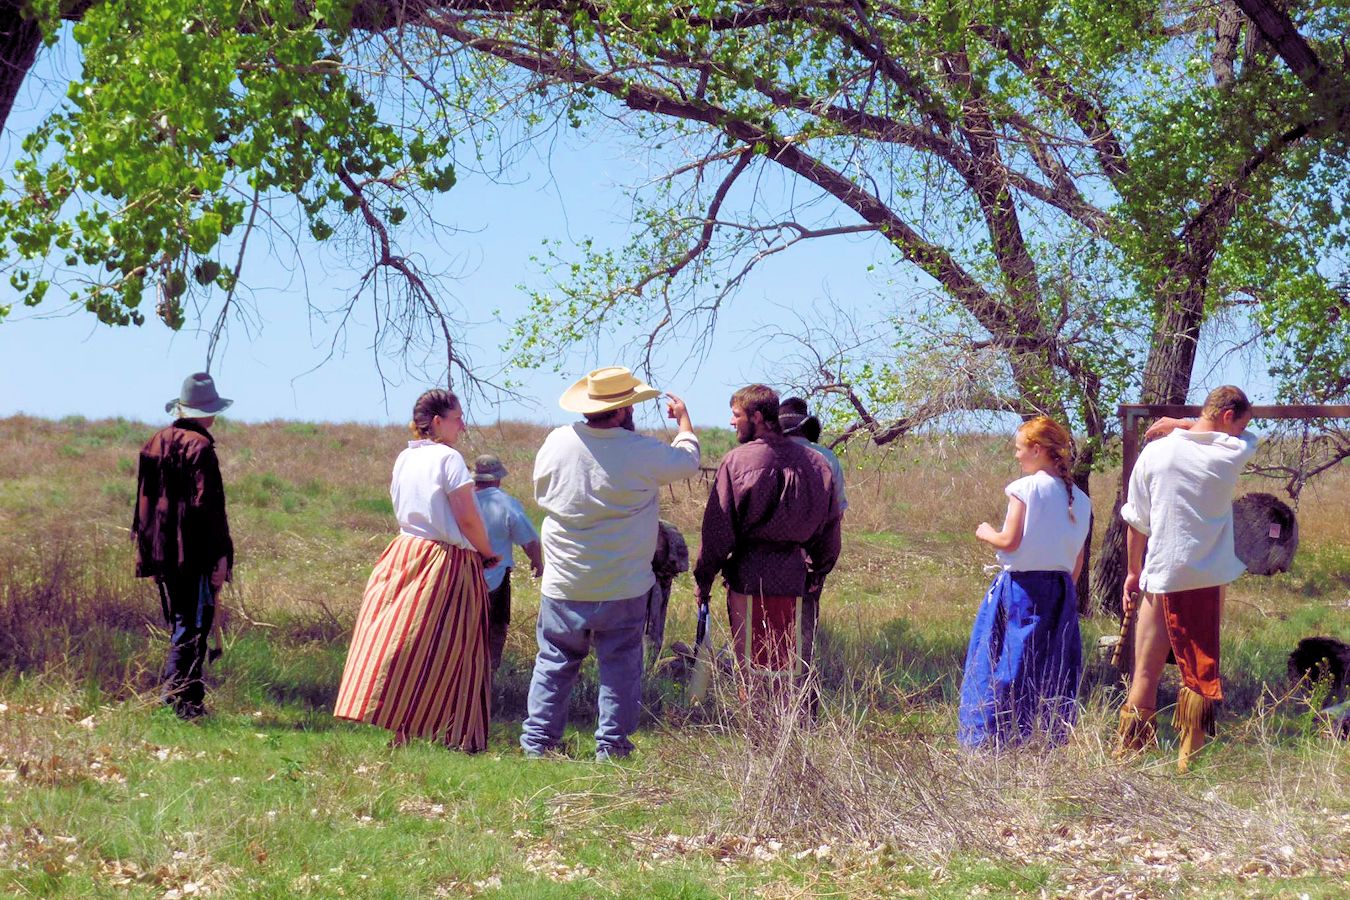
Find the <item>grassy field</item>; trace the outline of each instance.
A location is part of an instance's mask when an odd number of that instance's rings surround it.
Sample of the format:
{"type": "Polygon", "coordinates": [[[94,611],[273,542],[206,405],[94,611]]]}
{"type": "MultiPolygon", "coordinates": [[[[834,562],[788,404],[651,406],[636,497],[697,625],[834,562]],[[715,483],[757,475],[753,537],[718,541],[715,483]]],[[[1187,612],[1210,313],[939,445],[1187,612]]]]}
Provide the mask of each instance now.
{"type": "MultiPolygon", "coordinates": [[[[165,639],[153,587],[130,577],[129,519],[137,449],[153,428],[123,421],[0,421],[0,890],[22,896],[429,896],[586,897],[851,896],[1342,896],[1350,868],[1350,756],[1285,676],[1285,656],[1301,636],[1350,636],[1350,466],[1325,475],[1305,491],[1299,511],[1302,545],[1292,573],[1240,580],[1230,594],[1223,649],[1228,700],[1220,716],[1221,736],[1189,776],[1176,776],[1168,749],[1127,765],[1109,757],[1119,685],[1099,659],[1086,676],[1082,725],[1067,748],[992,756],[963,754],[954,744],[954,701],[968,629],[992,559],[972,537],[977,522],[1002,516],[1002,486],[1016,474],[1006,439],[930,436],[889,450],[846,453],[851,504],[840,566],[827,585],[819,656],[827,710],[819,726],[763,732],[730,702],[688,712],[678,682],[653,679],[637,757],[622,766],[587,763],[595,681],[589,664],[573,704],[575,761],[525,761],[515,748],[532,655],[537,593],[519,569],[512,632],[495,688],[490,752],[470,758],[420,744],[390,751],[384,732],[337,723],[328,715],[364,579],[393,531],[387,477],[405,436],[396,429],[299,423],[217,424],[239,565],[224,598],[226,655],[211,669],[210,718],[183,725],[153,700],[165,639]]],[[[472,432],[464,453],[498,452],[512,473],[504,486],[528,503],[528,475],[543,429],[513,424],[472,432]]],[[[696,480],[665,492],[664,511],[695,544],[705,485],[696,480]]],[[[676,583],[667,640],[693,638],[693,588],[686,574],[676,583]]],[[[1114,494],[1115,472],[1093,482],[1099,534],[1114,494]]],[[[1088,650],[1116,624],[1100,617],[1083,622],[1088,650]]],[[[731,440],[720,430],[705,441],[714,458],[731,440]]]]}

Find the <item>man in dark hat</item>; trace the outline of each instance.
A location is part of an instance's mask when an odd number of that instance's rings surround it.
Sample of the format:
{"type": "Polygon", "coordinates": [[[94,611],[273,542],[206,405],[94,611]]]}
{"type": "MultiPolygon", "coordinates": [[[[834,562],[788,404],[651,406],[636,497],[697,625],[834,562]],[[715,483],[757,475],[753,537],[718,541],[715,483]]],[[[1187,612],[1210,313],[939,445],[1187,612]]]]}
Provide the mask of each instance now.
{"type": "Polygon", "coordinates": [[[520,545],[529,559],[532,574],[536,579],[543,575],[542,553],[537,532],[517,499],[501,489],[501,481],[509,473],[496,455],[484,454],[476,458],[474,467],[475,497],[494,554],[500,560],[493,566],[484,570],[484,575],[489,589],[488,630],[492,672],[499,668],[510,621],[511,593],[511,572],[513,565],[513,545],[520,545]]]}
{"type": "Polygon", "coordinates": [[[154,577],[160,593],[162,608],[171,636],[164,674],[164,699],[182,719],[193,719],[205,714],[202,670],[214,618],[217,592],[232,575],[233,549],[226,513],[223,483],[212,437],[208,430],[217,415],[233,402],[219,396],[210,374],[196,372],[184,381],[179,398],[166,402],[165,409],[176,417],[174,422],[151,437],[142,448],[139,461],[137,495],[132,526],[137,577],[154,577]]]}
{"type": "MultiPolygon", "coordinates": [[[[820,455],[830,467],[833,478],[833,491],[838,507],[841,519],[848,506],[842,464],[834,452],[818,442],[822,427],[816,416],[810,414],[806,401],[799,397],[789,397],[782,400],[779,407],[779,420],[783,435],[820,455]]],[[[823,577],[803,596],[801,623],[801,656],[805,668],[810,672],[814,657],[814,646],[820,611],[820,602],[824,581],[823,577]]],[[[818,696],[814,683],[809,688],[809,704],[814,712],[818,706],[818,696]]]]}

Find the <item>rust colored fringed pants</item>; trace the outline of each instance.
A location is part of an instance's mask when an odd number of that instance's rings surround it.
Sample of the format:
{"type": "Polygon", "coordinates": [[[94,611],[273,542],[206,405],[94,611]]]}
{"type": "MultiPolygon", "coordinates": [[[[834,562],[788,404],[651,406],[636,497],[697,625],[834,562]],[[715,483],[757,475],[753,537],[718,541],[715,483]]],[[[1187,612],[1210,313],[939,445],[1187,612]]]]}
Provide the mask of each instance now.
{"type": "Polygon", "coordinates": [[[1179,692],[1174,717],[1180,745],[1178,767],[1186,772],[1191,757],[1202,748],[1215,731],[1216,706],[1223,698],[1219,672],[1220,643],[1219,639],[1222,587],[1216,586],[1162,594],[1164,617],[1173,653],[1181,675],[1183,685],[1179,692]]]}

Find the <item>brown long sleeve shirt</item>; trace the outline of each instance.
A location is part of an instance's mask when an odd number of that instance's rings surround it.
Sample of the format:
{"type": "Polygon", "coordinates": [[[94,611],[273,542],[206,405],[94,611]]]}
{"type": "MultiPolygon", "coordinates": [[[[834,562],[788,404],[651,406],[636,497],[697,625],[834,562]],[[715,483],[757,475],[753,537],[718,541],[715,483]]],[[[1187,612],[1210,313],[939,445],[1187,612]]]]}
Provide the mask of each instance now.
{"type": "Polygon", "coordinates": [[[211,572],[222,557],[232,569],[233,549],[225,507],[225,495],[213,438],[201,424],[191,419],[179,419],[150,438],[140,452],[136,503],[131,530],[136,547],[136,576],[141,577],[162,577],[167,575],[211,572]]]}
{"type": "Polygon", "coordinates": [[[717,573],[722,573],[729,588],[742,594],[799,596],[818,584],[836,563],[839,554],[841,517],[830,467],[820,455],[798,443],[774,434],[737,446],[722,459],[704,514],[701,546],[694,574],[700,597],[709,597],[717,573]]]}

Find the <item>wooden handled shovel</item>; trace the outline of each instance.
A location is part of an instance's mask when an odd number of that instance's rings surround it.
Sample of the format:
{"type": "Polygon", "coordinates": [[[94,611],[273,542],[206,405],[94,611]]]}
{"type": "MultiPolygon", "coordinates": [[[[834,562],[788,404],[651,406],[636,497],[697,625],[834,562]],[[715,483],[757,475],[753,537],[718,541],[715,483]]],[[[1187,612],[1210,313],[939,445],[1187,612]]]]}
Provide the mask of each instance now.
{"type": "Polygon", "coordinates": [[[689,685],[689,697],[692,703],[701,703],[706,699],[711,679],[713,664],[713,654],[710,637],[708,633],[709,607],[708,602],[700,602],[698,609],[698,614],[695,647],[695,662],[689,685]]]}

